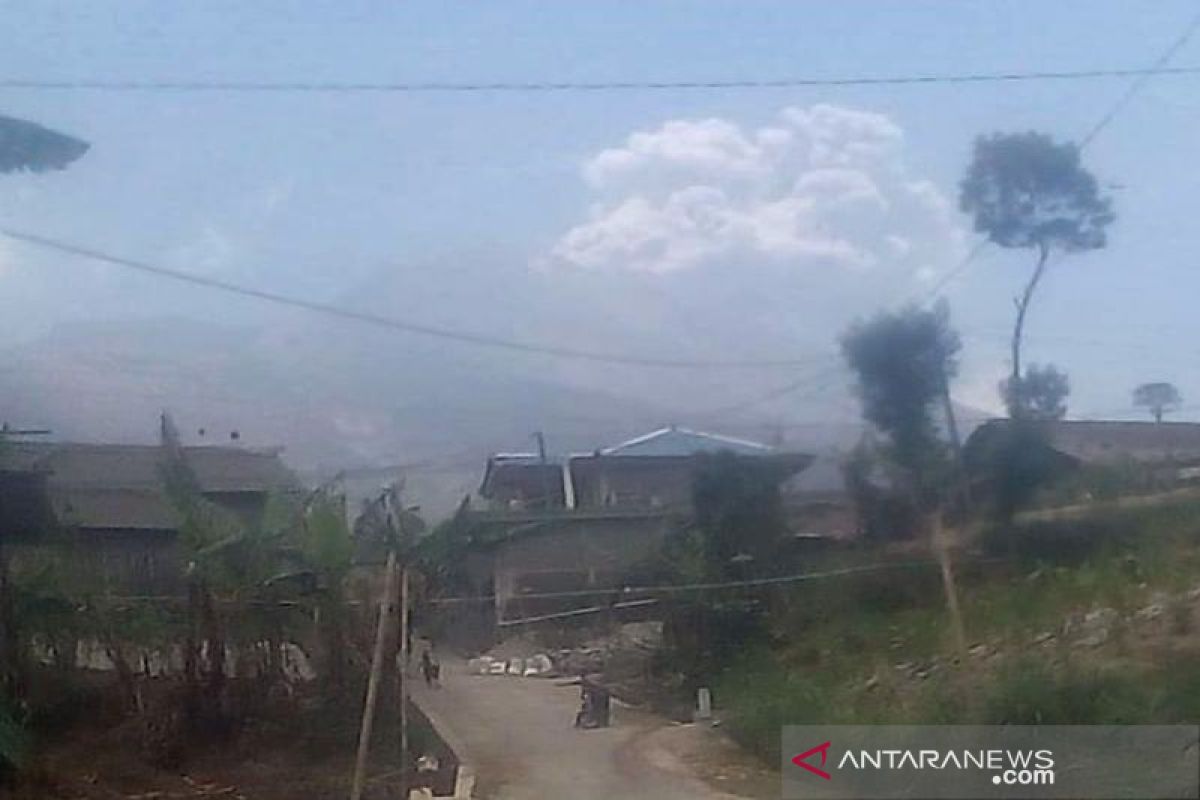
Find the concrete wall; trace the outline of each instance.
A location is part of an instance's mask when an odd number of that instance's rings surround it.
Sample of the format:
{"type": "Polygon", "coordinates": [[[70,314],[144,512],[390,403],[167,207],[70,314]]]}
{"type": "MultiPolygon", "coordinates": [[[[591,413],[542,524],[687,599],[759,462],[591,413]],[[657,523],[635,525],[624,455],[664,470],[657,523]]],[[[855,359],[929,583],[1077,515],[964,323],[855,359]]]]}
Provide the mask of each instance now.
{"type": "Polygon", "coordinates": [[[581,509],[624,508],[657,508],[690,509],[695,460],[689,457],[644,458],[611,456],[573,458],[570,466],[577,507],[581,509]]]}
{"type": "Polygon", "coordinates": [[[645,580],[647,564],[658,552],[665,537],[676,523],[671,516],[665,514],[584,515],[556,520],[538,532],[515,536],[494,547],[494,567],[496,602],[499,621],[603,604],[609,599],[603,596],[536,599],[521,599],[522,595],[618,587],[638,584],[645,580]]]}

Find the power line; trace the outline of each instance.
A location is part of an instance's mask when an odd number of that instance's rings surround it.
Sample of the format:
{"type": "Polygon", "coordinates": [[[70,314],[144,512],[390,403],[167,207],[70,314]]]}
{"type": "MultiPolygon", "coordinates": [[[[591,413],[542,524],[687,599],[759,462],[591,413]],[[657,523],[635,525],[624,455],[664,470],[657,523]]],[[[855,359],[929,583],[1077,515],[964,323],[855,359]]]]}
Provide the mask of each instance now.
{"type": "Polygon", "coordinates": [[[792,394],[803,389],[809,389],[795,399],[805,399],[826,390],[832,385],[843,368],[836,356],[828,356],[834,363],[822,370],[766,392],[729,405],[712,409],[699,415],[699,418],[711,418],[735,414],[753,406],[792,394]]]}
{"type": "Polygon", "coordinates": [[[355,310],[320,301],[309,300],[272,291],[259,289],[109,254],[99,250],[32,233],[0,227],[0,233],[13,239],[47,249],[89,259],[148,274],[198,286],[384,328],[472,345],[565,359],[643,367],[693,369],[741,369],[797,367],[821,362],[824,358],[760,360],[689,360],[604,352],[500,338],[484,334],[422,324],[355,310]]]}
{"type": "MultiPolygon", "coordinates": [[[[940,566],[939,560],[926,560],[883,562],[832,570],[744,580],[679,584],[667,584],[638,587],[622,587],[513,594],[511,600],[558,599],[613,596],[624,597],[635,595],[716,591],[777,585],[849,576],[898,569],[909,569],[940,566]]],[[[437,605],[479,602],[493,602],[496,595],[477,595],[456,597],[434,598],[428,602],[437,605]]],[[[967,564],[1005,563],[1008,558],[976,558],[961,562],[967,564]]]]}
{"type": "Polygon", "coordinates": [[[1151,67],[1072,70],[1052,70],[904,75],[880,75],[820,77],[786,77],[774,79],[737,79],[654,81],[373,81],[362,82],[330,81],[150,80],[119,80],[8,78],[0,79],[0,88],[15,90],[62,91],[217,93],[555,93],[582,92],[759,89],[865,86],[905,86],[1095,80],[1133,77],[1141,79],[1156,75],[1200,75],[1200,66],[1167,67],[1163,59],[1151,67]]]}
{"type": "MultiPolygon", "coordinates": [[[[1166,48],[1149,68],[1127,72],[1125,76],[1134,78],[1125,91],[1118,99],[1081,138],[1078,148],[1081,153],[1109,126],[1116,117],[1141,91],[1153,76],[1178,71],[1191,71],[1192,67],[1168,68],[1167,64],[1191,39],[1200,28],[1200,12],[1189,21],[1182,33],[1166,48]]],[[[962,262],[938,280],[925,296],[923,302],[927,303],[937,297],[945,287],[968,269],[989,243],[989,239],[981,239],[972,248],[962,262]]]]}
{"type": "Polygon", "coordinates": [[[1200,27],[1200,12],[1188,24],[1181,35],[1165,50],[1148,70],[1137,75],[1114,105],[1109,110],[1085,135],[1081,140],[1079,148],[1082,152],[1103,131],[1134,97],[1138,94],[1154,74],[1162,74],[1157,70],[1163,70],[1171,59],[1187,44],[1200,27]]]}

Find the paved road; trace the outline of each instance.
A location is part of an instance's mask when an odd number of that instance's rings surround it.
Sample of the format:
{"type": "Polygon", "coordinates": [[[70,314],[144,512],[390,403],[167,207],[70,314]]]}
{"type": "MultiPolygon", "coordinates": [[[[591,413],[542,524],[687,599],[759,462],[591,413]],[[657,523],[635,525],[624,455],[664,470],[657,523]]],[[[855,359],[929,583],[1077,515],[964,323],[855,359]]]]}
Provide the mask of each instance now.
{"type": "Polygon", "coordinates": [[[698,800],[727,798],[695,780],[654,766],[653,754],[647,751],[648,734],[666,724],[659,718],[614,706],[612,728],[580,731],[571,727],[580,700],[578,687],[557,685],[554,679],[469,675],[462,664],[443,664],[444,678],[442,689],[414,688],[413,700],[450,727],[474,763],[478,774],[477,794],[489,800],[698,800]]]}

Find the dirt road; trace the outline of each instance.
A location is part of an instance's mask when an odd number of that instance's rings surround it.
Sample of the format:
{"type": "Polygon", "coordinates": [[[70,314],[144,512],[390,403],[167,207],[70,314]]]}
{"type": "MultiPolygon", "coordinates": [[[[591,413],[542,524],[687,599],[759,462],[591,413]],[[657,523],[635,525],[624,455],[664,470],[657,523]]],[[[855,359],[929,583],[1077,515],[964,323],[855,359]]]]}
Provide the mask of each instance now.
{"type": "Polygon", "coordinates": [[[477,795],[490,800],[689,800],[727,800],[730,796],[719,793],[703,783],[664,765],[653,751],[651,734],[668,724],[656,717],[620,707],[614,708],[612,728],[580,731],[571,727],[580,700],[578,687],[560,686],[552,679],[467,675],[464,664],[443,664],[444,678],[442,689],[415,688],[414,701],[451,728],[477,769],[477,795]]]}

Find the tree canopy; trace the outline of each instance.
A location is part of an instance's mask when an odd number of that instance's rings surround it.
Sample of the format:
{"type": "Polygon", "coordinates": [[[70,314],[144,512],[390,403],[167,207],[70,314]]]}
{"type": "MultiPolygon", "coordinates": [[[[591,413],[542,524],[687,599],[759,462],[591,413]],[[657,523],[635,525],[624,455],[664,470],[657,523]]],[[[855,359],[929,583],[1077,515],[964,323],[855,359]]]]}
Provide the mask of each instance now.
{"type": "Polygon", "coordinates": [[[60,133],[28,121],[0,115],[0,174],[23,171],[38,172],[63,169],[84,154],[91,147],[86,142],[65,134],[60,133]]]}
{"type": "Polygon", "coordinates": [[[1164,414],[1178,408],[1182,401],[1182,395],[1174,385],[1168,382],[1151,382],[1142,384],[1135,388],[1133,395],[1134,405],[1147,408],[1157,422],[1161,422],[1164,414]]]}
{"type": "Polygon", "coordinates": [[[1066,400],[1070,393],[1069,376],[1053,365],[1041,366],[1034,364],[1015,382],[1011,377],[1002,382],[1001,390],[1011,414],[1016,417],[1022,417],[1032,420],[1048,421],[1062,419],[1067,413],[1066,400]]]}
{"type": "Polygon", "coordinates": [[[1011,134],[996,133],[976,139],[972,161],[960,186],[960,208],[973,216],[975,230],[1004,248],[1056,247],[1068,250],[1085,250],[1103,247],[1106,243],[1106,228],[1115,219],[1110,199],[1101,195],[1095,177],[1081,165],[1078,147],[1071,143],[1056,143],[1047,135],[1035,132],[1011,134]]]}
{"type": "Polygon", "coordinates": [[[918,488],[929,482],[932,468],[942,461],[945,455],[934,414],[935,405],[945,392],[948,380],[957,372],[957,354],[961,345],[958,335],[950,328],[948,307],[940,305],[931,311],[914,306],[897,312],[884,312],[870,320],[857,322],[842,336],[842,347],[846,360],[857,377],[857,386],[865,418],[888,437],[893,460],[910,475],[918,488]]]}

